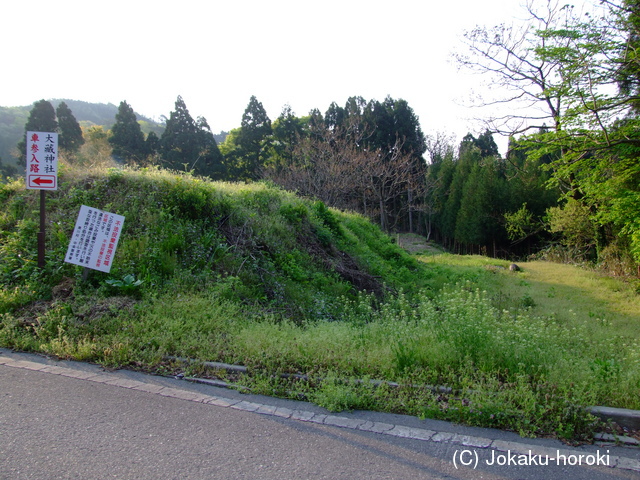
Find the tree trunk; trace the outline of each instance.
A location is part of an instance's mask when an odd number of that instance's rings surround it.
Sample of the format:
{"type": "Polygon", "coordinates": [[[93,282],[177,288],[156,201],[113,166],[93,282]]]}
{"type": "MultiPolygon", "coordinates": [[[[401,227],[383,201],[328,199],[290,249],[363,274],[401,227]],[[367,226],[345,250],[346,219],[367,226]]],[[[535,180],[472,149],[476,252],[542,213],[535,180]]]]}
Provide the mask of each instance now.
{"type": "Polygon", "coordinates": [[[413,234],[413,217],[412,213],[413,213],[412,203],[413,199],[412,196],[412,191],[410,188],[407,190],[408,200],[408,210],[409,228],[409,232],[413,234]]]}

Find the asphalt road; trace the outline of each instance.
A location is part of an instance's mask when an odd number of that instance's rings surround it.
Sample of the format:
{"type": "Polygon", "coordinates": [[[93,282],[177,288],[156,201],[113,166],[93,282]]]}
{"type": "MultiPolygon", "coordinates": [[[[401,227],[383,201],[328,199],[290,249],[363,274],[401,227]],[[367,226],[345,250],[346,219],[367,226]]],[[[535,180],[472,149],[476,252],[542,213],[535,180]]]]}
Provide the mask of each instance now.
{"type": "Polygon", "coordinates": [[[549,439],[525,439],[507,432],[474,428],[404,416],[366,412],[331,413],[311,404],[242,394],[238,392],[127,371],[107,372],[94,365],[71,362],[58,362],[37,356],[15,353],[0,349],[0,480],[99,479],[279,479],[557,479],[640,479],[640,449],[604,444],[574,448],[549,439]]]}

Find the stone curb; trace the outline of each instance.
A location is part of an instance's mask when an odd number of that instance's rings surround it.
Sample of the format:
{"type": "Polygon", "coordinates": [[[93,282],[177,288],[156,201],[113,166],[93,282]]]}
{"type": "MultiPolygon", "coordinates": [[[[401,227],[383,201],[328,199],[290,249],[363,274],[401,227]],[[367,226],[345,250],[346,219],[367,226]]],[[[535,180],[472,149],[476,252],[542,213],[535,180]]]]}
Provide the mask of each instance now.
{"type": "Polygon", "coordinates": [[[611,420],[624,427],[634,430],[640,430],[640,411],[602,406],[589,407],[590,413],[606,421],[611,420]]]}
{"type": "MultiPolygon", "coordinates": [[[[640,430],[640,411],[635,410],[598,406],[585,407],[588,412],[606,422],[611,420],[620,426],[632,430],[640,430]]],[[[205,367],[245,373],[248,371],[247,367],[216,362],[202,362],[183,357],[167,356],[164,359],[180,362],[186,364],[198,364],[205,367]]],[[[184,377],[184,379],[192,382],[199,383],[208,384],[225,388],[248,389],[240,385],[232,384],[219,380],[213,380],[194,377],[184,377]]],[[[448,393],[452,392],[451,387],[426,385],[425,387],[435,392],[448,393]]],[[[393,387],[397,387],[398,383],[378,380],[370,380],[369,382],[374,385],[386,384],[393,387]]],[[[294,377],[306,379],[307,375],[299,375],[281,374],[280,376],[284,378],[294,377]]],[[[634,439],[630,439],[630,444],[635,444],[634,439]]],[[[619,437],[619,439],[626,439],[629,437],[619,437]]]]}
{"type": "MultiPolygon", "coordinates": [[[[66,367],[54,366],[23,360],[17,360],[0,356],[0,365],[52,374],[82,380],[110,385],[120,388],[126,388],[173,398],[266,415],[319,424],[423,441],[452,444],[475,448],[492,449],[514,455],[524,455],[530,458],[540,456],[557,462],[564,458],[574,458],[587,457],[584,451],[552,448],[537,445],[450,433],[370,421],[349,418],[336,415],[318,414],[313,412],[272,406],[197,393],[172,387],[165,387],[122,378],[108,373],[89,373],[66,367]]],[[[608,464],[602,466],[640,472],[640,460],[617,456],[608,456],[608,464]]]]}

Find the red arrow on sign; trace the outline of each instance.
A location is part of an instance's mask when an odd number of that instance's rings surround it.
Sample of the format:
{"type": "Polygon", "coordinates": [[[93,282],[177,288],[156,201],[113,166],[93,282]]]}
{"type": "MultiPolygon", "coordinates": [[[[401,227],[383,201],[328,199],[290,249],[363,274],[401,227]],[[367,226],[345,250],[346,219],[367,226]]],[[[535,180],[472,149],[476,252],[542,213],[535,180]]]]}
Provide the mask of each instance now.
{"type": "Polygon", "coordinates": [[[27,188],[36,189],[45,189],[56,190],[57,186],[57,176],[53,175],[43,175],[35,174],[33,175],[28,175],[27,181],[27,188]]]}
{"type": "Polygon", "coordinates": [[[53,184],[53,180],[51,180],[43,179],[39,177],[32,180],[31,181],[31,182],[36,184],[39,186],[43,184],[53,184]]]}

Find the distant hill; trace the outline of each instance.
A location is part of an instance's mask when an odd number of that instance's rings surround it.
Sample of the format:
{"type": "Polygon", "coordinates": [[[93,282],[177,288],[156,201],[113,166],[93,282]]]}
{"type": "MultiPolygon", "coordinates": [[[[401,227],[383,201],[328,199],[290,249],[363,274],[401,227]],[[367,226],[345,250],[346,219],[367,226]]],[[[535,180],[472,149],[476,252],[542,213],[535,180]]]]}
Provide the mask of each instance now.
{"type": "Polygon", "coordinates": [[[0,159],[4,165],[12,165],[16,163],[13,154],[16,149],[16,146],[24,132],[24,127],[28,118],[31,107],[0,107],[0,159]]]}
{"type": "MultiPolygon", "coordinates": [[[[16,146],[24,132],[24,128],[33,105],[15,107],[0,107],[0,158],[5,165],[10,165],[15,163],[16,146]]],[[[115,122],[118,107],[114,104],[94,103],[76,100],[64,99],[49,99],[55,110],[62,101],[68,105],[75,117],[82,127],[101,126],[107,131],[115,122]]],[[[145,135],[153,130],[159,137],[164,129],[164,125],[140,114],[136,113],[137,118],[145,135]]]]}
{"type": "MultiPolygon", "coordinates": [[[[109,129],[115,122],[115,117],[118,111],[118,106],[113,104],[93,103],[83,101],[64,99],[54,99],[50,101],[55,109],[63,101],[67,104],[82,127],[99,125],[109,129]]],[[[157,122],[136,112],[137,119],[141,123],[143,127],[147,127],[146,133],[152,130],[159,134],[164,130],[164,126],[157,122]]]]}

